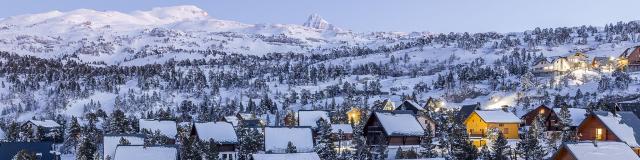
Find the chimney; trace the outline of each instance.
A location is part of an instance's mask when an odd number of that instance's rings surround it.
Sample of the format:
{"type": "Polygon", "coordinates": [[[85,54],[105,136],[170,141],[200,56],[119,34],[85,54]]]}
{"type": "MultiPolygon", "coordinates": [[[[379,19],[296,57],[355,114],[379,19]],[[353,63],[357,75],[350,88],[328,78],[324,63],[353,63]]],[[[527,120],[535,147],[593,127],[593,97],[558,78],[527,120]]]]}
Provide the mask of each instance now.
{"type": "Polygon", "coordinates": [[[617,103],[615,103],[612,108],[611,111],[614,117],[617,117],[617,110],[618,106],[617,108],[617,103]]]}

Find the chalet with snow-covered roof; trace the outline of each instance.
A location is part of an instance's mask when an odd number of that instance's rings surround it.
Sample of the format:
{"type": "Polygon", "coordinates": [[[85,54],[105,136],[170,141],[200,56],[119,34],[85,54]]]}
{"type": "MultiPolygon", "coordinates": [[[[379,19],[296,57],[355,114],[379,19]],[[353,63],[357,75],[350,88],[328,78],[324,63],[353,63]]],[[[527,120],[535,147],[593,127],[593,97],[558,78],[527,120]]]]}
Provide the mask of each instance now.
{"type": "Polygon", "coordinates": [[[62,142],[63,133],[62,130],[62,126],[56,122],[52,120],[30,120],[24,123],[20,126],[24,129],[29,128],[34,131],[32,133],[35,135],[42,134],[44,138],[42,141],[50,141],[58,143],[62,142]],[[45,133],[37,133],[41,131],[45,133]]]}
{"type": "Polygon", "coordinates": [[[617,67],[617,61],[612,57],[594,57],[591,63],[591,67],[596,70],[603,72],[613,72],[617,67]]]}
{"type": "Polygon", "coordinates": [[[236,147],[238,143],[238,139],[234,128],[231,123],[227,122],[209,122],[205,123],[194,123],[192,127],[191,134],[192,136],[196,136],[200,139],[198,140],[208,142],[210,139],[220,144],[219,149],[219,157],[224,160],[230,160],[237,159],[236,147]]]}
{"type": "Polygon", "coordinates": [[[264,145],[265,152],[272,153],[285,153],[287,148],[288,143],[291,142],[296,148],[298,153],[303,153],[314,152],[314,144],[313,140],[312,131],[310,127],[266,127],[264,137],[265,140],[264,145]]]}
{"type": "Polygon", "coordinates": [[[553,72],[553,64],[546,58],[541,58],[537,60],[536,60],[533,65],[532,68],[532,73],[536,75],[545,75],[545,74],[553,72]]]}
{"type": "Polygon", "coordinates": [[[298,126],[305,126],[313,128],[317,128],[317,121],[321,119],[325,120],[326,122],[330,124],[331,122],[329,115],[329,111],[317,110],[299,110],[297,113],[298,123],[297,121],[298,126]]]}
{"type": "Polygon", "coordinates": [[[570,70],[572,66],[572,63],[566,58],[568,57],[558,57],[552,61],[552,70],[555,72],[565,72],[570,70]]]}
{"type": "Polygon", "coordinates": [[[567,59],[571,64],[571,67],[574,68],[587,68],[588,55],[582,52],[575,52],[577,53],[568,56],[567,59]]]}
{"type": "Polygon", "coordinates": [[[113,159],[115,155],[116,147],[121,144],[120,143],[121,139],[125,139],[125,140],[130,143],[127,145],[143,145],[144,143],[145,135],[141,134],[105,134],[103,137],[103,159],[113,159]]]}
{"type": "Polygon", "coordinates": [[[518,135],[518,131],[521,120],[515,114],[501,110],[475,110],[463,123],[465,124],[468,133],[471,140],[476,147],[480,147],[486,145],[487,141],[486,137],[491,130],[495,129],[498,131],[503,133],[506,139],[519,139],[518,135]]]}
{"type": "Polygon", "coordinates": [[[423,108],[419,105],[413,101],[409,100],[405,100],[401,105],[394,109],[397,110],[406,110],[411,111],[415,114],[420,113],[418,112],[423,111],[423,108]]]}
{"type": "Polygon", "coordinates": [[[56,155],[52,154],[54,144],[51,142],[0,142],[0,159],[5,160],[9,160],[13,159],[16,154],[22,150],[25,150],[29,152],[34,153],[38,159],[46,160],[55,159],[56,155]]]}
{"type": "Polygon", "coordinates": [[[420,136],[424,135],[424,130],[416,118],[411,112],[403,111],[375,111],[367,121],[364,127],[364,134],[367,138],[367,144],[374,146],[381,144],[385,144],[391,146],[414,145],[419,145],[420,141],[420,136]]]}
{"type": "Polygon", "coordinates": [[[581,140],[614,141],[626,143],[636,154],[640,154],[640,119],[636,115],[631,112],[616,112],[596,111],[586,117],[582,123],[578,126],[577,131],[578,139],[581,140]]]}
{"type": "Polygon", "coordinates": [[[348,150],[352,150],[352,142],[351,144],[353,137],[353,129],[351,125],[349,124],[331,124],[331,136],[334,141],[334,145],[337,152],[340,153],[343,151],[348,150]]]}
{"type": "Polygon", "coordinates": [[[625,143],[619,142],[571,142],[562,144],[561,148],[552,156],[552,160],[602,160],[606,159],[611,160],[635,160],[640,159],[625,143]]]}
{"type": "Polygon", "coordinates": [[[311,153],[291,153],[271,154],[266,154],[258,153],[252,154],[252,159],[255,160],[321,160],[317,153],[313,152],[309,152],[311,153]]]}
{"type": "Polygon", "coordinates": [[[178,160],[179,156],[178,147],[174,145],[163,145],[155,146],[133,145],[120,145],[116,147],[113,160],[178,160]]]}
{"type": "Polygon", "coordinates": [[[619,61],[618,61],[620,69],[621,68],[626,68],[628,72],[629,71],[631,72],[640,71],[640,46],[636,46],[631,48],[627,48],[619,57],[619,61]]]}
{"type": "MultiPolygon", "coordinates": [[[[557,131],[561,130],[560,125],[560,120],[558,116],[562,108],[550,108],[544,105],[542,105],[528,112],[524,115],[521,118],[524,126],[530,126],[532,122],[534,122],[538,116],[542,117],[545,120],[544,125],[547,131],[557,131]]],[[[568,108],[570,116],[571,122],[570,126],[573,130],[580,124],[585,117],[586,111],[585,109],[575,108],[568,108]]]]}
{"type": "Polygon", "coordinates": [[[362,109],[357,107],[353,107],[346,113],[347,115],[348,121],[351,125],[352,124],[356,125],[360,123],[362,114],[365,114],[362,112],[366,112],[362,109]]]}
{"type": "Polygon", "coordinates": [[[177,137],[177,124],[175,121],[163,120],[158,120],[140,119],[139,122],[140,132],[144,134],[148,134],[155,133],[156,131],[165,136],[171,139],[175,142],[175,140],[177,137]]]}

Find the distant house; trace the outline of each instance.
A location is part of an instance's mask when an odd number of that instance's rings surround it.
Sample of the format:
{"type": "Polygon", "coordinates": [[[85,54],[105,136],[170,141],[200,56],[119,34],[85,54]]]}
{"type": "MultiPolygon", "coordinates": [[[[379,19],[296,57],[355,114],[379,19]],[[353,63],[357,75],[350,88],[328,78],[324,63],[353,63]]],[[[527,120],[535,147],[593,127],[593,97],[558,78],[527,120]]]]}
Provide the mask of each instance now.
{"type": "Polygon", "coordinates": [[[474,145],[474,146],[479,147],[486,145],[487,141],[487,136],[490,132],[490,130],[495,129],[498,131],[503,133],[506,139],[519,139],[518,135],[518,131],[521,120],[511,112],[506,112],[502,110],[475,110],[464,122],[465,125],[470,138],[474,145]]]}
{"type": "Polygon", "coordinates": [[[479,103],[468,105],[463,105],[460,109],[457,115],[458,120],[463,121],[467,119],[469,115],[476,110],[480,110],[480,103],[478,102],[479,103]]]}
{"type": "Polygon", "coordinates": [[[305,126],[313,128],[317,128],[317,121],[321,119],[324,119],[329,125],[331,122],[328,111],[316,110],[300,110],[299,109],[297,119],[298,117],[298,126],[305,126]]]}
{"type": "Polygon", "coordinates": [[[640,154],[640,119],[636,115],[631,112],[614,112],[616,113],[601,111],[596,111],[586,117],[584,121],[577,128],[578,139],[581,140],[613,141],[623,142],[633,149],[636,154],[640,154]]]}
{"type": "Polygon", "coordinates": [[[383,101],[380,105],[382,105],[381,109],[382,108],[384,110],[391,111],[396,109],[394,108],[396,108],[394,103],[391,100],[387,99],[383,101]]]}
{"type": "Polygon", "coordinates": [[[443,102],[440,101],[440,100],[430,97],[429,97],[424,105],[423,105],[422,109],[425,110],[434,111],[438,111],[443,107],[443,102]]]}
{"type": "Polygon", "coordinates": [[[179,156],[177,146],[173,145],[150,146],[136,145],[127,145],[125,146],[121,145],[116,147],[115,155],[113,160],[178,160],[179,156]]]}
{"type": "Polygon", "coordinates": [[[312,135],[312,131],[310,127],[265,127],[265,141],[264,145],[266,153],[285,153],[288,143],[291,142],[296,148],[298,153],[314,152],[314,144],[312,135]]]}
{"type": "Polygon", "coordinates": [[[558,151],[553,155],[552,160],[586,160],[590,159],[597,160],[636,160],[640,158],[624,143],[620,142],[579,142],[575,143],[568,142],[570,143],[564,143],[558,151]]]}
{"type": "Polygon", "coordinates": [[[140,119],[139,122],[140,131],[143,133],[145,132],[152,133],[159,131],[161,135],[167,136],[169,138],[175,140],[177,137],[177,125],[175,121],[159,120],[140,119]]]}
{"type": "Polygon", "coordinates": [[[553,71],[558,72],[565,72],[570,70],[572,65],[566,57],[558,57],[552,61],[553,71]]]}
{"type": "Polygon", "coordinates": [[[362,114],[363,114],[364,110],[357,107],[353,107],[345,114],[347,114],[348,122],[355,125],[360,123],[362,114]]]}
{"type": "Polygon", "coordinates": [[[550,61],[545,58],[541,58],[536,61],[532,67],[532,73],[536,75],[545,75],[554,71],[553,66],[553,65],[550,61]]]}
{"type": "Polygon", "coordinates": [[[0,159],[5,160],[11,160],[19,151],[24,150],[29,151],[27,152],[33,153],[41,160],[51,160],[55,158],[56,156],[51,153],[54,144],[51,142],[0,142],[0,159]]]}
{"type": "Polygon", "coordinates": [[[145,136],[142,134],[105,134],[103,137],[103,159],[107,160],[108,159],[113,159],[115,155],[116,147],[121,144],[120,143],[121,138],[122,139],[126,139],[129,143],[129,145],[143,145],[144,143],[145,136]]]}
{"type": "Polygon", "coordinates": [[[353,129],[351,125],[349,124],[331,124],[332,134],[332,139],[334,140],[334,144],[338,153],[342,153],[340,152],[346,150],[351,150],[353,135],[353,129]]]}
{"type": "Polygon", "coordinates": [[[219,157],[223,160],[230,160],[237,159],[237,155],[236,148],[238,144],[238,139],[235,131],[231,123],[225,122],[209,122],[205,123],[194,123],[191,133],[192,136],[196,136],[202,141],[208,142],[209,140],[213,140],[220,144],[219,149],[219,157]]]}
{"type": "Polygon", "coordinates": [[[367,144],[374,146],[383,143],[390,146],[417,145],[420,143],[420,136],[424,135],[424,130],[414,115],[410,112],[386,111],[377,111],[372,114],[368,120],[364,128],[364,134],[367,138],[367,144]]]}
{"type": "Polygon", "coordinates": [[[62,126],[56,122],[52,120],[29,120],[22,125],[23,128],[31,128],[33,131],[34,135],[42,134],[44,138],[42,141],[50,141],[55,142],[57,143],[62,142],[62,126]],[[39,133],[38,134],[39,130],[45,132],[43,133],[39,133]]]}
{"type": "MultiPolygon", "coordinates": [[[[560,112],[561,108],[555,108],[551,109],[544,105],[541,105],[522,116],[521,118],[523,122],[524,126],[530,126],[533,121],[536,120],[537,116],[541,116],[545,120],[544,125],[547,131],[557,131],[561,130],[560,125],[560,119],[558,116],[560,112]]],[[[573,130],[580,124],[585,117],[586,111],[585,109],[575,108],[568,108],[570,116],[571,122],[570,126],[573,130]]]]}
{"type": "Polygon", "coordinates": [[[313,152],[309,152],[311,153],[294,153],[274,154],[263,154],[257,153],[252,155],[253,160],[320,160],[320,158],[317,153],[313,152]]]}
{"type": "Polygon", "coordinates": [[[632,112],[637,115],[636,116],[640,115],[640,98],[635,99],[626,101],[623,101],[615,103],[616,106],[619,111],[627,111],[632,112]]]}
{"type": "Polygon", "coordinates": [[[421,106],[410,100],[405,100],[401,105],[394,109],[395,110],[407,110],[411,111],[415,114],[420,113],[418,112],[423,111],[423,108],[421,106]]]}
{"type": "Polygon", "coordinates": [[[640,46],[634,46],[636,47],[629,48],[624,51],[620,56],[619,64],[621,68],[622,67],[628,69],[626,70],[631,72],[640,71],[640,46]]]}
{"type": "Polygon", "coordinates": [[[580,52],[576,52],[576,53],[571,55],[567,57],[567,60],[572,64],[572,68],[586,68],[588,67],[586,62],[588,61],[588,55],[584,53],[580,52]]]}
{"type": "Polygon", "coordinates": [[[615,59],[612,57],[594,57],[594,58],[591,63],[591,67],[596,70],[603,72],[610,72],[614,71],[617,67],[617,63],[615,59]]]}

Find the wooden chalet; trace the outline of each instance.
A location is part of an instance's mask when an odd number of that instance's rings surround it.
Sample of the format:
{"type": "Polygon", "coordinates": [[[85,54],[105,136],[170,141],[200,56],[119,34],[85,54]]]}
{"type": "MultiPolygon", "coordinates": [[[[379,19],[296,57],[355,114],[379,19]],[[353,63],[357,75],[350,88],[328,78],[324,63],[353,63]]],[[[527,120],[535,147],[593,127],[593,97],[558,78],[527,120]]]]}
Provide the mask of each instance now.
{"type": "Polygon", "coordinates": [[[640,46],[634,46],[636,47],[629,48],[624,51],[620,56],[619,65],[622,68],[626,68],[628,72],[629,71],[631,72],[640,71],[640,46]]]}
{"type": "Polygon", "coordinates": [[[396,109],[395,105],[391,100],[387,99],[383,101],[380,105],[383,105],[381,106],[382,110],[384,110],[391,111],[396,109]]]}
{"type": "Polygon", "coordinates": [[[413,112],[413,114],[416,114],[422,111],[425,111],[418,104],[410,100],[405,100],[401,105],[394,109],[395,110],[399,110],[403,111],[405,110],[413,112]]]}
{"type": "Polygon", "coordinates": [[[617,67],[617,63],[615,59],[612,57],[594,57],[591,63],[591,68],[603,72],[610,72],[614,71],[617,67]]]}
{"type": "Polygon", "coordinates": [[[480,110],[480,103],[478,102],[479,103],[468,105],[463,105],[460,109],[457,115],[458,120],[463,121],[467,119],[469,115],[476,110],[480,110]]]}
{"type": "MultiPolygon", "coordinates": [[[[522,126],[529,126],[535,121],[538,116],[540,116],[545,119],[544,125],[547,131],[557,131],[561,130],[560,125],[560,118],[557,116],[560,112],[561,108],[550,108],[544,105],[542,105],[525,114],[521,118],[523,122],[522,126]]],[[[574,129],[581,123],[584,118],[586,113],[586,109],[574,108],[568,108],[571,120],[570,128],[574,129]]]]}
{"type": "Polygon", "coordinates": [[[61,143],[63,140],[62,136],[63,132],[63,129],[61,125],[56,122],[52,120],[30,120],[24,123],[20,126],[24,129],[30,129],[32,130],[34,135],[38,135],[39,134],[44,135],[42,141],[48,141],[57,143],[61,143]],[[39,133],[40,131],[45,132],[43,133],[39,133]]]}
{"type": "Polygon", "coordinates": [[[424,135],[424,131],[414,115],[410,112],[404,111],[375,111],[367,121],[364,127],[364,134],[367,138],[367,144],[373,146],[383,144],[391,146],[414,145],[420,145],[420,136],[424,135]]]}
{"type": "Polygon", "coordinates": [[[595,111],[587,116],[582,123],[578,126],[577,131],[578,139],[584,141],[613,141],[626,143],[636,154],[640,154],[640,119],[636,115],[631,112],[615,112],[595,111]]]}
{"type": "Polygon", "coordinates": [[[467,132],[474,146],[479,147],[486,145],[487,141],[487,136],[491,129],[496,129],[498,131],[503,133],[506,139],[519,139],[518,135],[518,131],[521,120],[516,116],[512,113],[501,110],[475,110],[464,122],[467,129],[467,132]]]}

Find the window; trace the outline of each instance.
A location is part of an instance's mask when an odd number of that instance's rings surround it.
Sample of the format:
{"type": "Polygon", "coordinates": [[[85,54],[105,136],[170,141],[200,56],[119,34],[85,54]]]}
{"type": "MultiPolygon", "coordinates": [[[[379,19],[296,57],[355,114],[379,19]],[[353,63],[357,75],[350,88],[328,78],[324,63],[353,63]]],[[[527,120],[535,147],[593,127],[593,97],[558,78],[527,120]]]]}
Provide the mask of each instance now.
{"type": "Polygon", "coordinates": [[[503,124],[499,124],[500,127],[503,127],[505,125],[503,124]]]}
{"type": "Polygon", "coordinates": [[[469,129],[469,132],[472,133],[473,133],[473,129],[469,129]]]}
{"type": "Polygon", "coordinates": [[[539,114],[544,114],[545,112],[544,108],[543,110],[542,108],[539,112],[539,114]]]}
{"type": "Polygon", "coordinates": [[[509,132],[508,128],[503,128],[503,134],[508,134],[509,132]]]}
{"type": "Polygon", "coordinates": [[[603,132],[602,128],[596,128],[596,134],[595,132],[596,136],[595,134],[595,140],[603,140],[603,132]]]}

